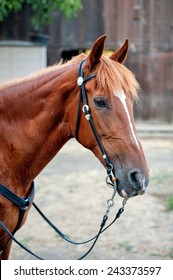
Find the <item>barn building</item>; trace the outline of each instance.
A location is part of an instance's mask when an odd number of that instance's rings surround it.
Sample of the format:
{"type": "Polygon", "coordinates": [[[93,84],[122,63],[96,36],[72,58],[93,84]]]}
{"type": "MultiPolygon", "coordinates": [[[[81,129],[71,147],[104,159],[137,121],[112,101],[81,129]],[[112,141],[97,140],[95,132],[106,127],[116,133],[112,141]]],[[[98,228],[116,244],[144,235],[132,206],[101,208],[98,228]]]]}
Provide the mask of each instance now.
{"type": "MultiPolygon", "coordinates": [[[[106,49],[113,50],[117,48],[128,38],[130,43],[130,49],[128,58],[126,64],[134,73],[141,85],[141,106],[135,106],[135,117],[140,120],[167,122],[173,122],[173,0],[127,0],[83,0],[83,9],[70,21],[60,14],[55,11],[52,15],[52,23],[36,32],[31,28],[30,20],[32,12],[29,5],[24,5],[22,11],[17,13],[13,13],[2,23],[0,23],[0,80],[10,66],[5,63],[11,63],[12,59],[7,59],[7,62],[2,61],[2,51],[4,46],[7,48],[13,47],[24,48],[24,52],[35,51],[33,63],[34,68],[40,68],[47,64],[54,64],[62,58],[65,60],[78,53],[90,49],[93,42],[96,38],[103,34],[107,34],[107,38],[106,49]]],[[[25,62],[25,56],[21,56],[16,63],[21,64],[30,70],[28,63],[25,62]],[[20,58],[23,63],[19,62],[20,58]]],[[[31,56],[27,60],[31,62],[31,56]]]]}

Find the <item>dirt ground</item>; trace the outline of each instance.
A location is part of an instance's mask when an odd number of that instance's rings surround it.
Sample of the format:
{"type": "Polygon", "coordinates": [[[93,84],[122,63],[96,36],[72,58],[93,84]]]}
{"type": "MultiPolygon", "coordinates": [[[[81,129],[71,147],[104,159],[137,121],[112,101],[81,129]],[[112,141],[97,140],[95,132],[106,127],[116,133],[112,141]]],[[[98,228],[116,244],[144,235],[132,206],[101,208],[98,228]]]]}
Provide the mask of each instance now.
{"type": "MultiPolygon", "coordinates": [[[[150,138],[141,139],[151,172],[151,180],[149,186],[145,195],[136,197],[128,200],[125,211],[119,220],[100,236],[99,240],[94,249],[86,259],[148,259],[173,259],[173,211],[167,211],[167,201],[169,196],[173,194],[173,138],[169,138],[150,138]]],[[[64,147],[58,155],[45,169],[38,177],[35,181],[36,185],[36,192],[35,201],[41,209],[65,234],[78,241],[82,241],[91,237],[97,233],[103,215],[106,209],[106,201],[112,196],[112,190],[105,185],[105,171],[96,158],[88,151],[79,145],[75,140],[71,140],[64,147]]],[[[46,259],[75,259],[88,250],[89,245],[75,246],[64,241],[47,225],[32,207],[25,224],[16,236],[21,242],[43,258],[46,259]]],[[[13,244],[10,259],[35,259],[15,244],[13,244]]],[[[110,213],[109,220],[110,222],[122,203],[122,199],[116,194],[115,204],[110,213]]]]}

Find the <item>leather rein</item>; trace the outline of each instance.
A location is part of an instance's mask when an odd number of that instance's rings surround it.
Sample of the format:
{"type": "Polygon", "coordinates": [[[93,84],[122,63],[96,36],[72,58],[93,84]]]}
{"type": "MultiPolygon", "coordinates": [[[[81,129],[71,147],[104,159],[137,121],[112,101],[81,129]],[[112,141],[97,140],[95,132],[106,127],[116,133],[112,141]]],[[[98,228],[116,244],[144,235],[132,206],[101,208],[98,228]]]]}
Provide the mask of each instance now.
{"type": "Polygon", "coordinates": [[[96,77],[96,74],[92,74],[86,77],[84,77],[82,66],[85,60],[85,59],[79,64],[77,84],[80,88],[80,92],[78,106],[76,121],[75,138],[78,139],[78,134],[80,122],[81,102],[83,102],[82,110],[85,115],[86,120],[89,121],[90,126],[95,138],[103,158],[104,159],[107,172],[106,183],[109,187],[113,188],[113,193],[111,198],[107,200],[107,208],[105,213],[103,216],[98,233],[93,237],[86,241],[77,242],[71,239],[60,231],[43,213],[33,201],[34,196],[35,192],[35,185],[32,181],[30,194],[29,198],[21,198],[11,191],[6,187],[0,184],[0,194],[10,201],[14,203],[19,209],[19,216],[17,224],[14,230],[11,233],[1,220],[0,222],[0,227],[8,234],[9,238],[5,244],[0,250],[1,255],[7,245],[11,239],[15,242],[22,248],[30,254],[39,259],[44,260],[31,251],[17,240],[14,235],[21,225],[26,211],[28,207],[32,204],[41,216],[55,231],[59,236],[68,242],[76,245],[80,245],[88,243],[94,241],[88,251],[78,258],[78,261],[86,257],[91,251],[95,245],[101,233],[102,233],[112,225],[120,216],[123,212],[127,200],[123,199],[122,205],[119,209],[113,220],[110,224],[105,227],[111,207],[114,205],[114,198],[116,193],[117,185],[117,179],[114,174],[113,166],[108,157],[103,146],[96,129],[93,121],[88,103],[87,96],[85,89],[85,83],[94,77],[96,77]]]}

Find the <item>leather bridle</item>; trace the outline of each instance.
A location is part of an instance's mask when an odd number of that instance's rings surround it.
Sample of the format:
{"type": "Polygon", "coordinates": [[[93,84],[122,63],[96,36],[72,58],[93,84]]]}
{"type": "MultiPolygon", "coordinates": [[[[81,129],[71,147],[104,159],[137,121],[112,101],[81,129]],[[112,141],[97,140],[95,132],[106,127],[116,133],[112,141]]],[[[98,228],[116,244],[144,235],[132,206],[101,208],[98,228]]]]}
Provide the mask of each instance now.
{"type": "Polygon", "coordinates": [[[76,119],[75,138],[78,139],[78,135],[80,119],[81,104],[81,100],[83,103],[82,110],[85,115],[86,120],[89,122],[90,126],[95,138],[103,158],[104,159],[107,172],[112,182],[113,180],[113,183],[116,179],[115,175],[114,174],[113,166],[109,159],[103,146],[101,141],[94,124],[89,106],[86,92],[85,87],[85,83],[95,77],[96,77],[96,74],[94,73],[86,77],[84,77],[84,72],[83,74],[82,66],[86,59],[85,59],[80,63],[78,71],[78,76],[77,83],[80,88],[80,92],[79,97],[77,115],[76,119]]]}
{"type": "Polygon", "coordinates": [[[113,188],[113,193],[111,198],[107,200],[107,208],[105,213],[103,216],[98,233],[93,237],[86,241],[82,242],[77,242],[71,239],[65,235],[53,224],[50,221],[43,213],[33,201],[35,191],[34,182],[32,182],[30,194],[29,198],[21,198],[11,191],[6,187],[0,184],[0,194],[13,203],[19,207],[19,216],[17,224],[15,228],[12,233],[11,233],[1,220],[0,223],[0,227],[8,234],[9,238],[5,244],[0,250],[1,255],[11,238],[15,242],[26,251],[38,259],[42,260],[42,258],[38,256],[18,241],[14,236],[16,232],[20,227],[22,223],[24,215],[28,207],[32,204],[38,212],[43,218],[55,231],[55,232],[65,240],[70,243],[77,245],[85,244],[94,241],[89,250],[78,259],[80,260],[87,256],[91,251],[95,245],[101,233],[102,233],[112,225],[120,216],[123,213],[125,204],[126,204],[126,199],[123,199],[122,207],[120,207],[112,222],[107,226],[105,227],[110,209],[114,204],[114,199],[116,192],[117,187],[116,186],[118,181],[115,176],[113,166],[108,157],[106,153],[96,129],[93,121],[88,103],[87,96],[85,89],[85,83],[96,76],[95,73],[85,77],[82,68],[82,66],[85,60],[84,60],[79,64],[77,84],[80,88],[80,92],[77,112],[75,134],[75,138],[78,139],[78,134],[80,122],[81,102],[83,102],[82,110],[85,115],[85,117],[89,123],[105,163],[107,174],[106,182],[108,186],[113,188]]]}

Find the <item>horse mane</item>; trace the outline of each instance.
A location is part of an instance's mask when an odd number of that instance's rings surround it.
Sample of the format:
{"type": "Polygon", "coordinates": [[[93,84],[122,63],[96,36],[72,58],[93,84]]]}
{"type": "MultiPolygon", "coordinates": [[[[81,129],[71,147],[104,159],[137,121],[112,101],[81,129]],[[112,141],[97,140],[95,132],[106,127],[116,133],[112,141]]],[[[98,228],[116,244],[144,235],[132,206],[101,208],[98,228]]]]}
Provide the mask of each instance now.
{"type": "MultiPolygon", "coordinates": [[[[126,93],[130,93],[133,97],[133,98],[137,99],[138,95],[138,91],[140,87],[133,73],[129,70],[123,65],[119,63],[114,61],[103,55],[100,62],[93,71],[97,73],[97,79],[98,89],[100,89],[111,92],[115,92],[115,90],[121,90],[123,89],[126,93]]],[[[86,58],[86,56],[83,52],[79,55],[74,57],[70,60],[64,63],[61,61],[57,64],[45,68],[30,75],[23,78],[15,79],[2,84],[0,84],[0,91],[12,86],[18,85],[26,81],[27,82],[31,80],[36,80],[42,77],[49,73],[55,72],[60,70],[62,73],[65,67],[74,65],[80,63],[82,59],[86,58]]]]}
{"type": "Polygon", "coordinates": [[[62,60],[58,63],[40,70],[37,71],[31,74],[26,76],[26,77],[15,78],[9,81],[0,84],[0,90],[3,90],[11,86],[13,86],[21,84],[25,82],[27,82],[31,80],[35,80],[40,78],[45,75],[51,73],[61,70],[63,71],[64,67],[73,65],[74,64],[79,63],[82,59],[86,57],[87,56],[83,53],[79,55],[74,57],[70,60],[64,63],[63,62],[62,60]]]}

